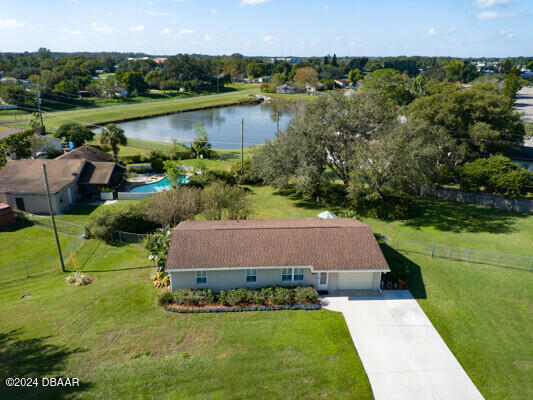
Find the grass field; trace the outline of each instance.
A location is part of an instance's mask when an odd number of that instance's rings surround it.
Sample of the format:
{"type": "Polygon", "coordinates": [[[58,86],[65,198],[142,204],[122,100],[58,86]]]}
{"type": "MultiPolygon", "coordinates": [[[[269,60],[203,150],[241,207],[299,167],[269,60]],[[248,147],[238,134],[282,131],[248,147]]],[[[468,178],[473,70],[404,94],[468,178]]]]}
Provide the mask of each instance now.
{"type": "Polygon", "coordinates": [[[327,311],[292,311],[198,315],[183,315],[166,312],[156,306],[156,292],[148,278],[151,268],[146,266],[146,253],[139,245],[112,247],[96,241],[88,241],[79,258],[84,269],[96,279],[86,287],[68,287],[62,275],[54,274],[34,279],[25,279],[0,286],[0,376],[50,376],[79,377],[82,385],[72,391],[62,389],[9,391],[5,385],[0,385],[0,398],[23,398],[56,399],[78,397],[87,399],[131,398],[231,399],[268,398],[298,399],[345,398],[372,399],[371,389],[341,314],[327,311]],[[30,294],[31,298],[21,299],[21,294],[30,294]]]}
{"type": "MultiPolygon", "coordinates": [[[[44,114],[44,122],[48,131],[54,131],[62,124],[69,122],[76,121],[84,123],[97,125],[112,121],[117,121],[134,118],[140,118],[195,109],[227,105],[243,102],[249,99],[247,90],[245,90],[212,95],[200,96],[182,99],[176,98],[154,101],[96,107],[67,111],[61,111],[48,113],[44,114]]],[[[0,117],[0,123],[13,123],[14,119],[13,114],[2,114],[0,117]]],[[[27,124],[32,115],[19,115],[17,119],[18,125],[27,124]]]]}
{"type": "Polygon", "coordinates": [[[409,254],[405,256],[414,272],[420,271],[421,279],[410,289],[427,315],[472,380],[487,400],[524,400],[533,398],[533,313],[533,273],[522,271],[433,259],[428,257],[409,254]]]}
{"type": "MultiPolygon", "coordinates": [[[[155,291],[151,288],[144,250],[138,245],[114,247],[92,240],[78,253],[82,268],[96,277],[96,281],[87,287],[75,288],[66,285],[61,275],[51,274],[0,285],[0,358],[11,361],[0,364],[0,373],[79,376],[85,385],[81,389],[83,398],[148,397],[156,391],[163,398],[372,398],[370,389],[341,315],[327,311],[185,316],[167,313],[155,307],[155,291]],[[40,364],[27,363],[30,352],[40,364]],[[32,294],[30,299],[20,300],[20,295],[32,294]]],[[[462,263],[397,252],[385,245],[384,250],[391,266],[403,263],[411,270],[410,289],[454,354],[486,399],[533,399],[533,273],[489,266],[462,263]]],[[[532,255],[533,217],[428,198],[414,198],[420,211],[417,217],[404,221],[386,222],[363,218],[376,233],[455,245],[527,255],[532,255]]],[[[269,187],[251,186],[254,218],[286,218],[313,217],[327,208],[289,192],[281,192],[269,187]]],[[[14,246],[29,234],[31,243],[39,241],[35,228],[49,234],[48,250],[53,253],[51,232],[33,227],[18,231],[1,242],[12,258],[24,254],[25,248],[14,246]]],[[[77,205],[57,219],[84,224],[97,206],[77,205]]],[[[58,392],[49,392],[49,398],[58,398],[58,392]]]]}

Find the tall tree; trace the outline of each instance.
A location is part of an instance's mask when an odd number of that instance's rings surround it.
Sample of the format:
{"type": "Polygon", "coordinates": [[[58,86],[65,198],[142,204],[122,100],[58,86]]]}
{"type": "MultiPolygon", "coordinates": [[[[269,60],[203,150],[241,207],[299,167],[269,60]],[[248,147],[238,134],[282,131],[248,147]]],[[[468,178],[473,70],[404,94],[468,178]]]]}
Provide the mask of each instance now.
{"type": "Polygon", "coordinates": [[[349,81],[354,85],[358,83],[357,82],[363,78],[363,76],[359,69],[353,69],[349,71],[348,76],[349,81]]]}
{"type": "Polygon", "coordinates": [[[519,71],[517,67],[513,67],[507,76],[505,80],[504,95],[508,97],[511,106],[513,105],[516,98],[516,95],[525,82],[520,78],[519,71]]]}
{"type": "Polygon", "coordinates": [[[112,150],[115,161],[118,161],[119,145],[126,146],[127,144],[127,137],[126,137],[123,129],[119,126],[115,124],[109,124],[100,132],[100,143],[103,148],[112,150]]]}
{"type": "Polygon", "coordinates": [[[93,140],[94,134],[87,126],[76,123],[67,123],[60,126],[55,133],[56,137],[72,142],[75,147],[82,146],[85,142],[93,140]]]}
{"type": "Polygon", "coordinates": [[[194,125],[194,140],[191,145],[191,148],[194,153],[196,158],[202,157],[207,159],[211,146],[209,142],[208,135],[203,123],[198,123],[194,125]]]}
{"type": "Polygon", "coordinates": [[[412,100],[412,96],[407,88],[401,73],[393,69],[388,68],[386,69],[379,69],[365,76],[361,90],[365,92],[377,92],[381,93],[397,105],[404,105],[408,103],[412,100]]]}
{"type": "Polygon", "coordinates": [[[331,60],[331,65],[335,67],[338,67],[337,57],[336,54],[333,54],[332,61],[331,60]]]}

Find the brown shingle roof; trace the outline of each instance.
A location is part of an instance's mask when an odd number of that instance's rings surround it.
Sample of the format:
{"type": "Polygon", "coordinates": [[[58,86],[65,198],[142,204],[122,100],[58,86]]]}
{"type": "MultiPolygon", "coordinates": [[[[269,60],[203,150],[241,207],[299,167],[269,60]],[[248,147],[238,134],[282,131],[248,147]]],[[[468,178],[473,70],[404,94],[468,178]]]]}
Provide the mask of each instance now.
{"type": "Polygon", "coordinates": [[[46,165],[49,184],[51,193],[57,193],[67,184],[77,181],[86,161],[84,160],[63,160],[59,162],[55,160],[36,160],[24,159],[22,160],[9,160],[0,173],[0,193],[7,193],[46,194],[42,164],[46,165]]]}
{"type": "Polygon", "coordinates": [[[57,159],[83,159],[95,162],[113,162],[113,156],[103,151],[91,146],[84,145],[79,147],[56,158],[57,159]]]}
{"type": "Polygon", "coordinates": [[[379,270],[388,271],[389,267],[369,226],[355,219],[291,219],[287,220],[207,221],[184,221],[174,228],[166,266],[167,270],[257,267],[268,266],[312,266],[313,270],[379,270]]]}
{"type": "Polygon", "coordinates": [[[88,161],[78,181],[79,184],[108,184],[111,178],[114,169],[116,164],[112,162],[90,162],[88,161]]]}

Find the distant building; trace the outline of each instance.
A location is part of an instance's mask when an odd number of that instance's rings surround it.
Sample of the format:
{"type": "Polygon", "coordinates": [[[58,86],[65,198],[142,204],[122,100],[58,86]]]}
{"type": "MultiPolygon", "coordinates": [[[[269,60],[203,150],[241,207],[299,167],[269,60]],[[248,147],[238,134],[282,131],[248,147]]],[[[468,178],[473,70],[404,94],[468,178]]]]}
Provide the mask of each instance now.
{"type": "Polygon", "coordinates": [[[291,85],[285,84],[282,85],[277,87],[276,89],[276,93],[281,94],[294,94],[296,93],[295,89],[291,85]]]}
{"type": "Polygon", "coordinates": [[[270,59],[270,63],[283,62],[287,62],[291,64],[295,64],[302,61],[302,58],[296,57],[273,57],[270,59]]]}
{"type": "Polygon", "coordinates": [[[153,58],[152,61],[158,64],[162,64],[168,59],[165,57],[159,57],[157,58],[153,58]]]}

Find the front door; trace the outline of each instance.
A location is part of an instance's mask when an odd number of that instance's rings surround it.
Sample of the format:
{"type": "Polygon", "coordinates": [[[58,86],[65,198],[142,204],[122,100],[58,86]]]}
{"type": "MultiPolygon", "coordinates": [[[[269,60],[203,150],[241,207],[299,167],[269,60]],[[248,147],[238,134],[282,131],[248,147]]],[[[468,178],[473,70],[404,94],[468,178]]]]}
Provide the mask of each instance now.
{"type": "Polygon", "coordinates": [[[318,272],[317,283],[317,290],[322,291],[324,291],[328,289],[328,282],[329,274],[326,272],[320,272],[319,274],[318,272]]]}
{"type": "Polygon", "coordinates": [[[26,210],[25,209],[24,200],[25,199],[18,197],[15,198],[16,204],[16,208],[22,211],[26,210]]]}

